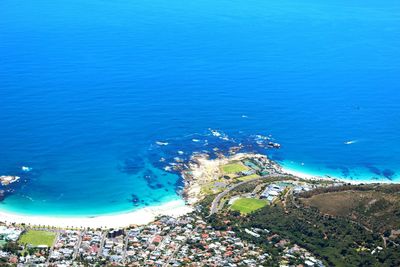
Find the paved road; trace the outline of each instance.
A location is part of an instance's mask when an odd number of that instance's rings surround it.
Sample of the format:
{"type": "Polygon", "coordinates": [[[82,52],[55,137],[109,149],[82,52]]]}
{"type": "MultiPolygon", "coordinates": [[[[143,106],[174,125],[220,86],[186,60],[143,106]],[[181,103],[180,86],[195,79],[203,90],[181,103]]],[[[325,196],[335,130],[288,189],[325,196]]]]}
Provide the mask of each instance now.
{"type": "Polygon", "coordinates": [[[79,251],[82,241],[82,236],[85,235],[86,232],[84,231],[80,231],[77,244],[74,249],[74,252],[72,257],[74,257],[71,259],[75,260],[77,257],[79,253],[79,251]]]}
{"type": "Polygon", "coordinates": [[[103,249],[107,233],[107,232],[106,230],[103,234],[102,232],[102,238],[100,242],[100,247],[97,255],[100,256],[102,256],[103,249]]]}
{"type": "Polygon", "coordinates": [[[129,240],[129,234],[128,236],[129,231],[127,230],[125,233],[124,241],[124,245],[123,254],[122,263],[126,264],[126,259],[128,246],[129,240]]]}

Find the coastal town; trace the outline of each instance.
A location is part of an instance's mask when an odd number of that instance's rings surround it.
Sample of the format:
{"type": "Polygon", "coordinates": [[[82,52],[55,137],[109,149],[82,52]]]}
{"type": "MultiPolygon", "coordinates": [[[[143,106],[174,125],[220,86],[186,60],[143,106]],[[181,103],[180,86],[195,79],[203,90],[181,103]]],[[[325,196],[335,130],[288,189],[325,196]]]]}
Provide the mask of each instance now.
{"type": "MultiPolygon", "coordinates": [[[[258,247],[237,237],[236,233],[230,229],[226,230],[217,230],[207,224],[201,217],[194,215],[188,215],[180,218],[162,217],[148,225],[111,230],[89,229],[62,230],[58,229],[40,229],[24,226],[4,225],[0,227],[0,236],[3,241],[18,245],[14,248],[10,245],[4,245],[0,255],[2,262],[20,266],[98,266],[108,264],[116,266],[261,266],[271,256],[258,247]],[[45,244],[33,244],[14,243],[26,235],[34,235],[38,237],[49,234],[54,237],[45,244]]],[[[323,266],[322,262],[317,259],[309,252],[302,248],[283,239],[273,241],[277,247],[283,248],[282,263],[288,262],[294,258],[308,266],[323,266]]],[[[265,229],[246,229],[246,233],[256,237],[274,239],[274,234],[265,229]]]]}
{"type": "MultiPolygon", "coordinates": [[[[41,225],[32,225],[23,223],[3,222],[0,226],[0,265],[9,266],[160,266],[277,266],[327,266],[327,260],[315,254],[311,250],[283,233],[260,224],[252,224],[246,219],[264,209],[277,207],[282,208],[283,216],[291,214],[291,209],[300,205],[295,197],[317,190],[333,190],[344,187],[346,183],[332,179],[304,179],[285,173],[279,165],[264,155],[248,153],[240,153],[225,157],[221,156],[213,159],[204,154],[195,154],[182,170],[185,183],[185,188],[182,195],[193,210],[181,216],[172,216],[160,215],[152,222],[139,226],[126,221],[126,227],[117,228],[97,227],[60,227],[41,225]]],[[[383,246],[377,245],[370,248],[360,246],[361,249],[370,251],[369,256],[384,250],[383,246]]]]}
{"type": "Polygon", "coordinates": [[[400,0],[285,0],[281,1],[211,0],[116,0],[0,0],[0,267],[400,267],[400,0]]]}

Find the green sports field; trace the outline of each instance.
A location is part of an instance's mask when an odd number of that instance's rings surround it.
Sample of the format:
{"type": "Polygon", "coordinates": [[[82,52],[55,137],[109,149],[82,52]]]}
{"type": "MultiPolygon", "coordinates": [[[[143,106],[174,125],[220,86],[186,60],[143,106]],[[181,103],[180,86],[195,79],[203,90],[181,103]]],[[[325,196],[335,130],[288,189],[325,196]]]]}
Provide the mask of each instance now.
{"type": "Polygon", "coordinates": [[[248,214],[263,207],[267,205],[267,202],[264,200],[248,198],[242,198],[237,200],[236,200],[231,207],[232,210],[238,211],[242,213],[243,214],[248,214]]]}
{"type": "Polygon", "coordinates": [[[248,170],[249,168],[239,163],[231,163],[223,166],[222,167],[223,172],[229,174],[237,173],[239,172],[248,170]]]}
{"type": "Polygon", "coordinates": [[[51,247],[55,239],[56,235],[56,233],[45,231],[43,231],[29,230],[20,237],[19,242],[21,244],[29,244],[34,247],[40,246],[41,245],[45,245],[49,247],[51,247]]]}

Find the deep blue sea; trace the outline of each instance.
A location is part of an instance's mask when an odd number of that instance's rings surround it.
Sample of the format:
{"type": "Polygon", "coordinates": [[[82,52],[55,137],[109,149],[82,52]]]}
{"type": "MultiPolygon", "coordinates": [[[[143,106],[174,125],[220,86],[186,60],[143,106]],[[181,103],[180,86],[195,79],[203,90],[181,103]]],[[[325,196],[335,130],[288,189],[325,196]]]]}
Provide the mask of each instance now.
{"type": "Polygon", "coordinates": [[[160,158],[165,157],[169,160],[175,156],[187,157],[195,150],[210,150],[215,146],[228,147],[227,142],[210,134],[209,128],[225,133],[231,142],[252,142],[256,134],[269,135],[283,146],[280,150],[266,152],[287,167],[314,174],[338,176],[348,179],[377,180],[399,182],[400,175],[400,2],[396,0],[279,0],[217,0],[170,1],[152,0],[143,1],[131,0],[1,0],[0,6],[0,175],[19,175],[22,179],[0,205],[0,209],[27,214],[68,215],[94,215],[127,211],[180,198],[176,192],[181,186],[180,176],[164,171],[160,158]],[[29,166],[33,171],[23,172],[21,166],[29,166]],[[157,141],[168,142],[168,145],[157,145],[157,141]]]}

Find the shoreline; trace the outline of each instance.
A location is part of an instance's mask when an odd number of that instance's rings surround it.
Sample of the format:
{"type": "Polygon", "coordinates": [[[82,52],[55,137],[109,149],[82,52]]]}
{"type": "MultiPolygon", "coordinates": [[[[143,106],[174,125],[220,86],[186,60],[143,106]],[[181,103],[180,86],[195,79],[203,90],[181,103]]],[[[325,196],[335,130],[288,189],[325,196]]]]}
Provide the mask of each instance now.
{"type": "Polygon", "coordinates": [[[347,179],[343,177],[332,176],[327,174],[313,174],[288,167],[276,161],[270,159],[267,155],[251,152],[241,152],[228,156],[224,156],[212,159],[210,159],[208,154],[199,154],[193,155],[189,163],[189,168],[181,173],[185,182],[184,197],[188,204],[193,204],[204,198],[205,194],[201,192],[202,186],[206,185],[212,181],[216,181],[215,177],[221,176],[221,166],[230,162],[239,161],[246,158],[263,158],[276,175],[291,175],[301,179],[313,181],[327,181],[357,185],[362,184],[395,184],[400,182],[389,180],[359,179],[347,179]]]}
{"type": "Polygon", "coordinates": [[[298,170],[294,170],[290,168],[284,167],[280,164],[282,172],[304,179],[309,180],[322,180],[339,181],[352,184],[395,184],[399,183],[399,182],[387,180],[371,180],[359,179],[353,180],[340,177],[331,176],[327,175],[315,175],[304,172],[298,170]]]}
{"type": "Polygon", "coordinates": [[[87,217],[67,217],[24,215],[0,210],[0,221],[6,223],[15,223],[19,224],[51,226],[65,228],[84,228],[88,227],[93,228],[120,228],[127,227],[131,225],[144,225],[154,221],[156,217],[166,215],[174,217],[178,217],[191,212],[194,209],[185,203],[184,200],[173,200],[157,206],[152,206],[129,212],[118,214],[103,215],[87,217]]]}
{"type": "Polygon", "coordinates": [[[31,225],[39,225],[66,228],[121,228],[133,225],[144,225],[154,221],[156,217],[166,215],[174,217],[178,217],[189,213],[194,210],[193,205],[202,198],[201,187],[204,183],[211,181],[220,174],[220,166],[231,161],[235,161],[250,157],[261,158],[266,158],[278,173],[283,174],[290,175],[307,180],[325,180],[349,183],[352,184],[384,184],[397,183],[393,181],[377,180],[353,180],[325,175],[316,175],[285,167],[281,164],[275,161],[270,160],[266,155],[248,152],[238,153],[225,157],[209,159],[207,154],[201,154],[193,155],[189,162],[189,167],[181,172],[181,176],[184,181],[185,185],[181,199],[168,201],[161,205],[145,207],[137,210],[118,213],[93,216],[75,216],[27,215],[5,211],[0,209],[0,222],[7,223],[13,223],[31,225]]]}

